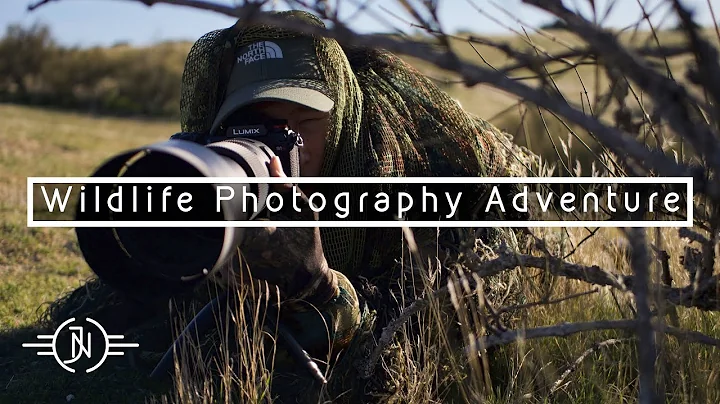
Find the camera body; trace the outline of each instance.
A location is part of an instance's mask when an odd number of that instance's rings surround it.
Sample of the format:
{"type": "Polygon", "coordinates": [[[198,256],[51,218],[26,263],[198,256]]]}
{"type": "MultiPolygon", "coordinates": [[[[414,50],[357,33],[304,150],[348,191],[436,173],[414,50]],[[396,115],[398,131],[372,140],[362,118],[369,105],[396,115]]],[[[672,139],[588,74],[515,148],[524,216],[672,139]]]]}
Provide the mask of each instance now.
{"type": "Polygon", "coordinates": [[[223,134],[213,136],[200,133],[188,132],[181,132],[174,135],[170,139],[191,141],[207,146],[217,142],[234,141],[253,144],[266,152],[269,159],[276,155],[280,158],[284,172],[291,177],[296,177],[300,175],[299,168],[299,148],[303,146],[303,140],[300,134],[289,129],[287,121],[281,120],[268,120],[259,124],[220,126],[219,132],[223,134]],[[272,152],[268,154],[266,149],[272,152]]]}

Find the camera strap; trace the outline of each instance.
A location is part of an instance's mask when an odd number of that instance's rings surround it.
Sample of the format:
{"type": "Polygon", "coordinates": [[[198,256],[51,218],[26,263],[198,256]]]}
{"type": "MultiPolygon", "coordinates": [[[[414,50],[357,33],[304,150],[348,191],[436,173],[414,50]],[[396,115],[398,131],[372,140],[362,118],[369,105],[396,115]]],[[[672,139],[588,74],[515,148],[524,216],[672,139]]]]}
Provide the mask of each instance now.
{"type": "MultiPolygon", "coordinates": [[[[286,174],[290,177],[300,177],[300,160],[299,149],[302,145],[302,143],[298,147],[294,147],[286,154],[287,165],[285,161],[282,161],[283,157],[284,156],[280,156],[283,168],[289,168],[289,173],[286,174]]],[[[302,138],[298,136],[298,141],[302,142],[302,138]]]]}

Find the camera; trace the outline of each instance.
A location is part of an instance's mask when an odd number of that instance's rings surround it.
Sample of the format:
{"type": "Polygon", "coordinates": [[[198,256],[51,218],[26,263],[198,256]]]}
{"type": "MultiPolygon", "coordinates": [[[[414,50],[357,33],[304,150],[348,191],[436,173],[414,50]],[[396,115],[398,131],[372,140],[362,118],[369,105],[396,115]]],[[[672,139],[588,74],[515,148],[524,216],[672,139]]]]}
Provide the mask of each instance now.
{"type": "MultiPolygon", "coordinates": [[[[235,227],[116,227],[77,227],[76,231],[80,249],[87,263],[99,278],[118,291],[139,299],[174,296],[190,291],[232,258],[243,239],[243,228],[235,227]]],[[[259,124],[235,124],[223,125],[216,135],[183,132],[173,135],[170,140],[127,151],[109,159],[93,173],[92,177],[269,177],[268,164],[274,156],[279,156],[285,172],[292,176],[299,176],[299,149],[303,144],[302,137],[290,129],[285,121],[268,119],[259,124]]],[[[230,183],[226,184],[172,184],[186,190],[190,190],[196,198],[193,202],[193,209],[176,217],[172,213],[160,214],[160,209],[148,209],[162,203],[161,198],[146,196],[142,202],[132,204],[149,208],[142,212],[115,212],[106,207],[95,212],[84,212],[77,208],[75,214],[77,221],[155,220],[214,221],[240,221],[261,219],[266,210],[265,203],[269,190],[269,184],[230,183]],[[248,212],[240,199],[217,201],[214,197],[218,185],[233,187],[235,194],[253,194],[258,202],[258,209],[248,212]]],[[[107,197],[118,184],[103,184],[87,191],[87,199],[107,197]]],[[[147,184],[147,189],[158,189],[157,184],[147,184]]]]}

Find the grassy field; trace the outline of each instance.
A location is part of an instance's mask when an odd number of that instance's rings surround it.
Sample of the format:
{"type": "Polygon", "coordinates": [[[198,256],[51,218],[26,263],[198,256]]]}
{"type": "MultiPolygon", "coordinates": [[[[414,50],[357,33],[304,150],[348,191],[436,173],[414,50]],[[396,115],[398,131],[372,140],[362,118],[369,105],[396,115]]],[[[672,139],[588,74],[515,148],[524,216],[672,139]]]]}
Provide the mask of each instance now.
{"type": "MultiPolygon", "coordinates": [[[[0,104],[0,166],[4,167],[0,185],[2,224],[0,235],[0,319],[3,329],[0,339],[0,402],[64,402],[69,394],[79,403],[114,402],[121,397],[129,402],[141,402],[160,387],[147,381],[142,374],[131,370],[122,360],[91,375],[72,375],[60,370],[50,358],[36,356],[29,350],[20,349],[21,342],[31,341],[37,331],[32,328],[44,304],[81,285],[92,274],[81,258],[72,229],[27,229],[25,219],[25,182],[27,176],[83,176],[91,172],[100,162],[121,150],[165,139],[178,128],[174,123],[107,119],[0,104]]],[[[542,402],[548,388],[582,353],[596,342],[625,336],[619,332],[595,332],[571,337],[533,341],[500,350],[495,359],[496,377],[509,382],[496,402],[542,402]]],[[[552,399],[564,402],[633,402],[637,392],[634,346],[624,342],[592,354],[565,380],[568,384],[552,399]]],[[[671,338],[664,341],[664,377],[671,402],[711,403],[720,401],[720,380],[714,364],[720,361],[719,350],[683,344],[671,338]]],[[[529,309],[517,320],[527,327],[597,319],[628,318],[628,298],[604,289],[596,293],[551,306],[529,309]]],[[[629,271],[616,244],[617,232],[611,229],[581,247],[574,259],[582,263],[599,265],[608,270],[625,273],[629,271]]],[[[574,281],[538,282],[538,276],[525,273],[508,286],[519,290],[530,302],[546,295],[555,298],[589,290],[590,286],[574,281]]],[[[720,338],[720,316],[689,309],[679,309],[680,324],[720,338]]],[[[683,245],[674,233],[669,230],[662,232],[663,244],[672,258],[673,277],[678,284],[685,284],[687,277],[678,264],[683,245]]],[[[423,403],[423,394],[408,392],[405,399],[423,403]]],[[[580,229],[570,233],[575,244],[586,235],[580,229]]],[[[549,230],[546,234],[550,240],[558,240],[563,232],[549,230]]],[[[421,378],[424,374],[407,374],[408,380],[421,378]]],[[[428,373],[428,368],[422,371],[408,369],[409,373],[428,373]]]]}
{"type": "MultiPolygon", "coordinates": [[[[143,373],[132,370],[127,362],[118,360],[90,375],[71,375],[59,369],[51,358],[35,356],[31,350],[20,349],[21,343],[31,341],[37,332],[33,327],[46,304],[83,284],[92,274],[80,255],[72,229],[26,228],[26,178],[30,176],[86,176],[106,158],[126,149],[165,139],[179,130],[178,123],[93,117],[87,115],[0,104],[0,316],[0,403],[57,403],[70,401],[80,403],[119,402],[142,402],[165,386],[148,382],[143,373]]],[[[569,337],[529,341],[500,349],[492,359],[493,378],[504,382],[492,402],[552,402],[597,403],[635,402],[637,394],[637,373],[635,345],[624,341],[593,352],[567,376],[558,392],[550,397],[548,390],[578,358],[595,343],[613,338],[624,339],[630,335],[620,332],[593,332],[569,337]]],[[[720,375],[715,364],[720,362],[720,350],[681,342],[676,339],[657,336],[662,348],[659,363],[659,378],[664,384],[668,402],[697,403],[720,403],[720,375]]],[[[631,318],[630,297],[600,288],[594,293],[549,306],[538,306],[523,310],[516,320],[519,326],[531,327],[577,321],[631,318]]],[[[575,281],[546,277],[530,272],[515,275],[507,287],[520,292],[527,301],[557,298],[591,290],[588,285],[575,281]]],[[[617,244],[618,232],[612,229],[600,233],[573,256],[574,261],[621,273],[630,272],[617,244]]],[[[513,99],[484,85],[466,90],[458,84],[445,87],[468,111],[490,118],[514,103],[513,99]]],[[[720,338],[720,315],[680,307],[676,314],[680,325],[720,338]]],[[[661,231],[662,244],[671,256],[671,270],[677,285],[685,285],[689,278],[678,262],[685,246],[672,229],[661,231]]],[[[584,84],[592,95],[593,71],[581,69],[585,82],[581,83],[574,71],[557,80],[566,93],[580,95],[584,84]]],[[[412,381],[432,379],[433,368],[418,369],[408,366],[405,374],[397,375],[407,385],[412,381]]],[[[565,34],[559,34],[553,39],[532,38],[548,50],[558,51],[563,41],[577,45],[580,41],[565,34]]],[[[428,402],[427,393],[416,387],[402,390],[397,402],[428,402]]],[[[520,124],[516,112],[494,118],[493,122],[511,132],[520,124]]],[[[560,229],[537,233],[546,235],[555,248],[567,248],[568,241],[560,229]]],[[[546,136],[531,127],[533,149],[548,153],[546,136]]],[[[498,68],[505,59],[495,50],[475,46],[498,68]]],[[[475,51],[466,44],[456,43],[465,59],[476,56],[475,51]]],[[[583,229],[569,231],[571,242],[576,243],[587,235],[583,229]]],[[[418,64],[429,75],[444,79],[453,77],[418,64]]],[[[678,57],[670,62],[681,74],[685,60],[678,57]]],[[[414,356],[412,345],[409,341],[403,349],[407,358],[414,356]]],[[[525,141],[527,133],[519,133],[519,139],[525,141]]],[[[520,39],[504,38],[517,44],[520,39]]],[[[675,40],[669,35],[663,42],[675,40]]]]}
{"type": "Polygon", "coordinates": [[[3,173],[0,178],[0,273],[0,326],[3,330],[0,339],[0,401],[9,403],[30,402],[42,403],[65,402],[67,395],[74,394],[80,402],[113,402],[121,395],[132,402],[143,402],[142,380],[136,383],[132,377],[115,377],[116,370],[85,377],[78,377],[61,370],[51,358],[35,356],[33,350],[20,348],[22,343],[34,341],[37,333],[32,327],[45,304],[78,287],[92,274],[80,255],[73,229],[26,228],[26,177],[31,176],[85,176],[90,174],[103,160],[124,149],[167,138],[178,130],[177,124],[91,118],[87,116],[5,105],[0,105],[0,163],[3,173]],[[108,391],[107,386],[117,386],[108,391]]]}

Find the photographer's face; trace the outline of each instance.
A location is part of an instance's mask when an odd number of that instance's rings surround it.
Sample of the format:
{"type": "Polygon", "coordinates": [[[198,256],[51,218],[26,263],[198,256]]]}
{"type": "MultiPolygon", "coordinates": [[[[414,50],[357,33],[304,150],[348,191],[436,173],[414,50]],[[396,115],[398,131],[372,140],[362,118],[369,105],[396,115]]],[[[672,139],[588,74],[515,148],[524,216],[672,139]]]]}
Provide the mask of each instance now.
{"type": "Polygon", "coordinates": [[[265,101],[248,106],[255,111],[263,114],[270,118],[275,119],[287,120],[290,129],[300,134],[304,141],[304,145],[300,150],[300,170],[301,176],[319,176],[323,163],[326,138],[329,131],[330,113],[317,111],[295,103],[278,101],[265,101]]]}

